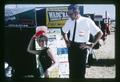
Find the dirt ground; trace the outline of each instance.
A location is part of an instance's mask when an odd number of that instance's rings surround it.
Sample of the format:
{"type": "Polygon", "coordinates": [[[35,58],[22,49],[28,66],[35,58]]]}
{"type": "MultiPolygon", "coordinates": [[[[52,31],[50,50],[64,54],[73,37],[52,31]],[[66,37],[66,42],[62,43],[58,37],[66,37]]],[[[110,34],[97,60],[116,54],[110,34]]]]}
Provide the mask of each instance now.
{"type": "Polygon", "coordinates": [[[115,78],[115,72],[116,74],[115,68],[116,70],[114,61],[115,59],[115,33],[113,32],[111,32],[111,34],[107,36],[107,38],[105,43],[105,45],[101,39],[100,41],[101,45],[100,49],[96,50],[94,50],[95,53],[94,58],[96,59],[97,63],[94,63],[96,64],[92,66],[91,64],[91,67],[86,69],[86,78],[99,78],[97,79],[102,78],[115,78]]]}

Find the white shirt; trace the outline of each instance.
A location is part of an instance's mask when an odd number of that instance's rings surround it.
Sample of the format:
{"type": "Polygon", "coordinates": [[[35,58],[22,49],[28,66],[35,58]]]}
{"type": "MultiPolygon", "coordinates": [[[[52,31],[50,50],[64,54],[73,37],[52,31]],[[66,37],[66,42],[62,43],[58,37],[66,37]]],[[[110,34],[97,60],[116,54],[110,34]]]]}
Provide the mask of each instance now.
{"type": "MultiPolygon", "coordinates": [[[[101,31],[99,27],[95,25],[97,24],[94,23],[94,21],[92,21],[92,19],[85,17],[81,16],[77,19],[76,23],[77,21],[76,25],[76,29],[74,42],[88,42],[89,40],[90,32],[92,35],[96,35],[97,33],[97,32],[101,31]]],[[[65,24],[62,28],[62,29],[64,33],[68,33],[70,30],[70,36],[69,40],[72,41],[74,28],[75,20],[74,20],[68,19],[70,20],[67,20],[65,24]]]]}

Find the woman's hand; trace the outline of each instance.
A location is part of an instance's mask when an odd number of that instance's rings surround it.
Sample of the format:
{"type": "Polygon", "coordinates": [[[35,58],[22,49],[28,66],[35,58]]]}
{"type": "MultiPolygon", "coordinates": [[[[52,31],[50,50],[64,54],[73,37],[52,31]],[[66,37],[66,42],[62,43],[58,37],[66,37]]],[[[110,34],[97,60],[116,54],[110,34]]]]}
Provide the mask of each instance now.
{"type": "Polygon", "coordinates": [[[42,35],[45,35],[45,32],[41,30],[41,31],[36,32],[33,36],[32,38],[33,40],[38,37],[42,35]]]}
{"type": "Polygon", "coordinates": [[[35,33],[32,37],[33,41],[36,37],[36,36],[35,33]]]}

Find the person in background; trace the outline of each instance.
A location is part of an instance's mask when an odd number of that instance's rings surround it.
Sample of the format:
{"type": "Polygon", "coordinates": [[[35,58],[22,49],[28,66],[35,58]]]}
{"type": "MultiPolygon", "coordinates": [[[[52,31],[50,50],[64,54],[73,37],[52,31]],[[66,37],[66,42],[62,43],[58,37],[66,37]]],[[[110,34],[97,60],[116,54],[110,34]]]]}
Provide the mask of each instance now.
{"type": "Polygon", "coordinates": [[[103,33],[103,37],[102,35],[101,40],[102,38],[104,45],[107,38],[107,34],[108,36],[110,34],[110,30],[108,26],[104,21],[103,19],[101,26],[101,29],[103,33]]]}
{"type": "Polygon", "coordinates": [[[43,72],[44,77],[47,78],[49,77],[49,71],[50,71],[56,66],[57,62],[56,56],[55,55],[52,50],[53,49],[51,49],[48,47],[47,46],[48,37],[46,35],[47,29],[42,29],[41,31],[41,29],[42,27],[46,27],[44,26],[43,25],[40,29],[40,26],[39,29],[37,29],[36,33],[33,35],[29,43],[27,50],[28,52],[36,55],[39,55],[38,59],[39,59],[40,64],[40,68],[42,68],[40,72],[41,75],[42,73],[41,72],[43,72]],[[35,38],[37,42],[40,47],[40,50],[33,49],[33,43],[35,40],[35,38]]]}
{"type": "Polygon", "coordinates": [[[69,69],[69,78],[75,78],[84,79],[85,77],[86,63],[87,49],[90,48],[94,47],[94,45],[98,42],[102,35],[103,34],[99,27],[96,26],[96,25],[90,18],[84,17],[80,15],[79,6],[75,4],[71,4],[68,8],[68,12],[67,13],[70,18],[66,21],[65,25],[62,27],[63,35],[64,38],[67,46],[68,48],[68,53],[69,69]],[[95,37],[95,41],[93,43],[89,43],[89,38],[90,34],[94,35],[95,37]],[[70,31],[70,36],[68,39],[68,35],[67,35],[70,31]]]}

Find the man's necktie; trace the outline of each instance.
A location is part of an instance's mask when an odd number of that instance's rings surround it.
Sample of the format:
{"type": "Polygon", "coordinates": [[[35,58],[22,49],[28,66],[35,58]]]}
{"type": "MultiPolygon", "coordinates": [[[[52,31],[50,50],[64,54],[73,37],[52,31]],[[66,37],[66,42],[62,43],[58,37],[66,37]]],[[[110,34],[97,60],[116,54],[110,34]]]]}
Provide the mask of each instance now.
{"type": "Polygon", "coordinates": [[[76,19],[75,21],[73,34],[73,37],[72,42],[74,42],[75,37],[76,25],[76,19]]]}

